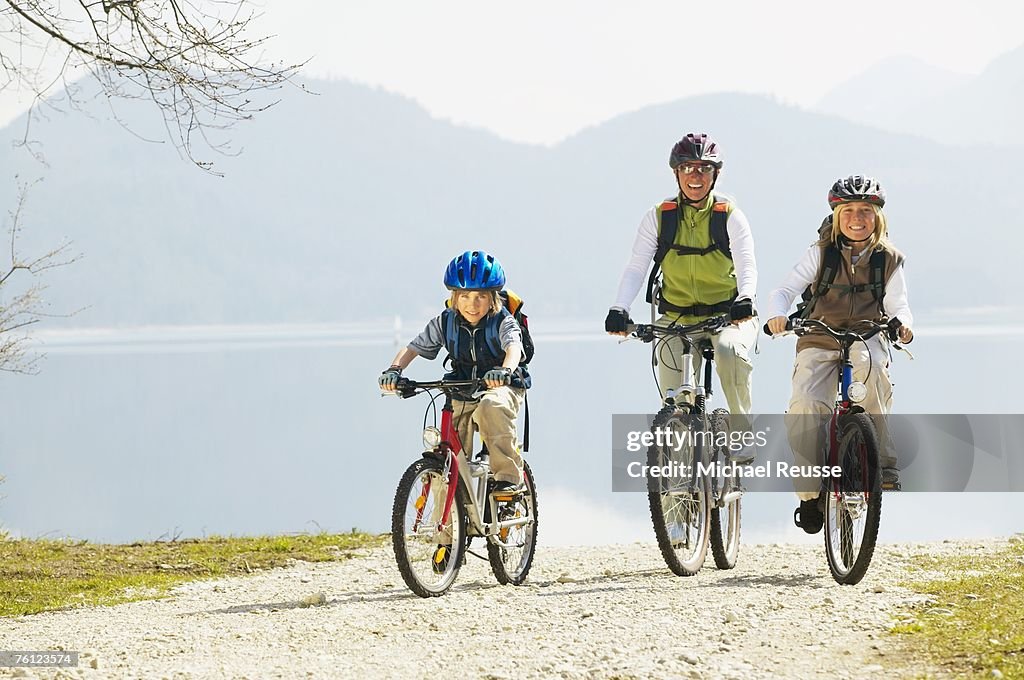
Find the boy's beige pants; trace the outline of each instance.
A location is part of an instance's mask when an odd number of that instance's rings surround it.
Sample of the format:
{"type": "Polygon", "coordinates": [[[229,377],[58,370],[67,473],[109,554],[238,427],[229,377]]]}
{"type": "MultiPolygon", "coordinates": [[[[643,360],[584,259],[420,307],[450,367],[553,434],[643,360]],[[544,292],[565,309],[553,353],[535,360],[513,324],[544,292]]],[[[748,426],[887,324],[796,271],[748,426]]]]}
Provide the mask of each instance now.
{"type": "Polygon", "coordinates": [[[519,485],[522,481],[522,461],[517,435],[516,420],[525,395],[525,389],[503,386],[490,389],[476,402],[453,401],[453,424],[458,431],[466,457],[471,458],[474,453],[473,429],[479,432],[489,451],[489,464],[495,481],[507,481],[519,485]]]}

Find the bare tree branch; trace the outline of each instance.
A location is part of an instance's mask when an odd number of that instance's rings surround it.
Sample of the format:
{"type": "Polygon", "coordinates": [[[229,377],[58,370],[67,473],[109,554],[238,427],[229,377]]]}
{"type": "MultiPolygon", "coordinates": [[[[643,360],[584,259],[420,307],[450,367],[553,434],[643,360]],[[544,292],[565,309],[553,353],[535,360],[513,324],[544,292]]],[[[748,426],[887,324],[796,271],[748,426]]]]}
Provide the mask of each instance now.
{"type": "Polygon", "coordinates": [[[21,184],[15,208],[9,212],[11,223],[8,259],[0,268],[0,371],[23,373],[35,373],[35,365],[40,357],[37,353],[29,356],[27,352],[28,335],[23,330],[39,322],[41,318],[49,315],[44,313],[42,274],[48,270],[74,263],[79,258],[70,252],[71,244],[66,242],[43,254],[27,258],[20,256],[18,249],[18,237],[21,230],[24,209],[30,185],[21,184]]]}
{"type": "MultiPolygon", "coordinates": [[[[67,84],[67,75],[85,71],[98,83],[107,99],[149,99],[158,107],[171,138],[181,153],[199,166],[209,170],[212,165],[193,156],[193,142],[203,140],[212,150],[221,151],[223,145],[209,141],[208,131],[229,129],[235,122],[247,119],[277,103],[260,92],[275,89],[290,81],[302,64],[264,63],[263,50],[270,36],[248,37],[258,16],[246,0],[192,2],[180,0],[0,0],[0,70],[6,79],[0,89],[12,85],[28,87],[40,101],[58,79],[67,84]],[[24,63],[33,50],[61,67],[49,84],[43,84],[43,68],[24,63]],[[4,49],[4,43],[14,46],[13,50],[4,49]]],[[[66,87],[69,105],[76,106],[76,87],[66,87]]]]}

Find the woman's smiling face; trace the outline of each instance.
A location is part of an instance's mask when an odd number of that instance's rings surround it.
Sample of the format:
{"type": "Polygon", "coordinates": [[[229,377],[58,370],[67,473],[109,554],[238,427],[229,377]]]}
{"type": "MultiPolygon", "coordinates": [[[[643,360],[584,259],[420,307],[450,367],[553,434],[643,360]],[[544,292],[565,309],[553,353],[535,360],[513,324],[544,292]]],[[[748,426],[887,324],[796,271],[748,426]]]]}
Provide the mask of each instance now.
{"type": "Polygon", "coordinates": [[[838,212],[839,228],[841,234],[851,241],[856,242],[867,240],[871,237],[876,227],[876,215],[874,206],[867,202],[861,201],[854,201],[842,206],[838,212]]]}

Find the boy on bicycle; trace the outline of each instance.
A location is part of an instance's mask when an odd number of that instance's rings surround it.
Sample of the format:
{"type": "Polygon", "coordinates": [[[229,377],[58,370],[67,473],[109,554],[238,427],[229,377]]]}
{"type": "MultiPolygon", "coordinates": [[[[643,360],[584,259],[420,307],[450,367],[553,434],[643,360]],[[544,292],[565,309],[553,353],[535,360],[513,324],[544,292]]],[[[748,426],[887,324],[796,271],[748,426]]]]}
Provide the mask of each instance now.
{"type": "MultiPolygon", "coordinates": [[[[828,203],[833,212],[822,227],[819,238],[768,298],[768,328],[773,335],[785,331],[789,307],[806,290],[812,293],[799,314],[804,318],[816,319],[840,330],[863,320],[881,321],[886,317],[899,319],[898,341],[911,343],[913,318],[908,304],[903,255],[888,241],[884,208],[886,195],[879,183],[869,176],[853,175],[837,180],[828,193],[828,203]]],[[[837,393],[836,364],[840,357],[836,342],[826,335],[810,334],[799,337],[792,381],[792,394],[787,414],[816,414],[824,417],[831,413],[837,393]]],[[[860,403],[867,413],[884,416],[874,418],[881,448],[880,462],[883,469],[883,484],[891,488],[898,486],[898,470],[884,415],[892,409],[892,385],[888,371],[889,362],[888,339],[880,334],[851,348],[854,380],[866,383],[867,397],[860,403]]],[[[790,442],[799,464],[816,464],[824,445],[819,427],[795,426],[789,429],[790,442]]],[[[797,491],[800,502],[797,525],[809,533],[818,533],[823,523],[817,503],[818,491],[797,491]]]]}
{"type": "Polygon", "coordinates": [[[466,455],[470,457],[474,425],[488,448],[490,465],[495,481],[492,492],[508,493],[519,489],[523,478],[521,453],[517,437],[516,420],[531,380],[525,363],[522,331],[517,321],[505,306],[499,294],[506,281],[505,274],[498,260],[484,251],[465,251],[452,260],[445,271],[444,284],[451,292],[448,308],[430,321],[422,332],[397,354],[392,363],[378,378],[380,389],[394,391],[403,371],[418,355],[433,360],[442,348],[446,349],[452,363],[452,371],[444,376],[451,380],[483,380],[488,390],[476,401],[453,400],[453,420],[466,455]]]}

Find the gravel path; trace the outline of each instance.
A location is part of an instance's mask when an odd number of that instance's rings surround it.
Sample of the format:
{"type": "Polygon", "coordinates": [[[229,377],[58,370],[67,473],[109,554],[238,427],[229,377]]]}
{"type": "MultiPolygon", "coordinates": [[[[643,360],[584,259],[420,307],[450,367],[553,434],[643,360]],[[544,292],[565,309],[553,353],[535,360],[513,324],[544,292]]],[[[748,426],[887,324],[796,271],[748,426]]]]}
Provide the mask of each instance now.
{"type": "MultiPolygon", "coordinates": [[[[993,550],[994,544],[954,543],[880,546],[866,579],[856,587],[839,587],[830,578],[821,545],[743,545],[736,570],[718,572],[711,561],[697,577],[679,578],[667,571],[654,544],[539,549],[527,586],[497,587],[486,562],[470,557],[453,590],[443,598],[423,600],[406,591],[389,548],[376,549],[345,562],[295,565],[246,577],[194,583],[179,587],[171,599],[0,620],[0,650],[66,649],[83,651],[78,669],[0,669],[0,677],[79,678],[170,678],[479,677],[496,678],[553,677],[812,678],[827,670],[833,678],[888,677],[901,674],[888,631],[900,606],[917,599],[897,584],[916,555],[993,550]],[[327,598],[322,606],[302,607],[299,601],[322,592],[327,598]]],[[[919,676],[921,667],[904,671],[919,676]]]]}

